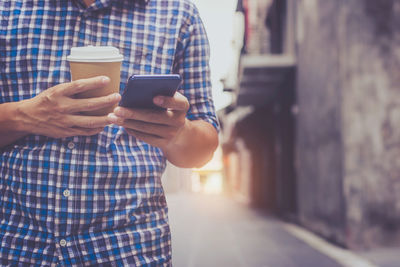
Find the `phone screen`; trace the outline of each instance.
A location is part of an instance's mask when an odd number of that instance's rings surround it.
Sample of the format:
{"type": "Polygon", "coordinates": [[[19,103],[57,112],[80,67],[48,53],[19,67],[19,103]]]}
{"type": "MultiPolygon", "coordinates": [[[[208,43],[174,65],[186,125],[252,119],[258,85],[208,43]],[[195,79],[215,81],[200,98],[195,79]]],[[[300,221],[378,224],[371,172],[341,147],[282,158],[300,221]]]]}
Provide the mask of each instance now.
{"type": "Polygon", "coordinates": [[[181,83],[182,80],[179,74],[170,74],[166,75],[132,75],[128,80],[124,93],[122,94],[122,98],[120,102],[120,106],[131,108],[160,108],[153,103],[153,98],[158,95],[169,96],[173,96],[181,83]]]}

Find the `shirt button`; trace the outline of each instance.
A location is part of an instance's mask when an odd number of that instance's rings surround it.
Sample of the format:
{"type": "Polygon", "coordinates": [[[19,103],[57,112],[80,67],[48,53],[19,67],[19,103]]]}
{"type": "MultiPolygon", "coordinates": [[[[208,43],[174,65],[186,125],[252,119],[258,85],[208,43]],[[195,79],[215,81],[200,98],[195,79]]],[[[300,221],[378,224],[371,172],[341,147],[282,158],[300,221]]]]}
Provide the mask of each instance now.
{"type": "Polygon", "coordinates": [[[63,191],[63,195],[66,197],[69,197],[71,193],[70,192],[68,189],[66,189],[63,191]]]}
{"type": "Polygon", "coordinates": [[[67,145],[68,148],[72,150],[73,149],[75,148],[75,144],[73,142],[69,142],[67,145]]]}
{"type": "Polygon", "coordinates": [[[61,245],[59,246],[65,247],[67,245],[67,241],[65,239],[61,239],[59,243],[61,245]]]}

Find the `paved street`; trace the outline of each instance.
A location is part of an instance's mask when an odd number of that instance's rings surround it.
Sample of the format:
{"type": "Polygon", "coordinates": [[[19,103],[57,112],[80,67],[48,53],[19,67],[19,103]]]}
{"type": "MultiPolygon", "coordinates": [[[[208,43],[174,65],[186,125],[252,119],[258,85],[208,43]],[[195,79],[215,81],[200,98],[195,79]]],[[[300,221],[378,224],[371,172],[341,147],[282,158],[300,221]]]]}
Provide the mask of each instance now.
{"type": "Polygon", "coordinates": [[[361,256],[369,260],[374,263],[380,267],[399,267],[400,265],[400,247],[394,247],[392,248],[388,248],[376,249],[371,251],[363,252],[360,253],[361,256]]]}
{"type": "Polygon", "coordinates": [[[167,199],[170,209],[170,219],[172,234],[174,267],[226,267],[307,267],[311,266],[326,267],[335,267],[339,266],[336,262],[307,245],[284,230],[282,224],[274,218],[255,211],[222,196],[195,194],[168,194],[167,199]]]}

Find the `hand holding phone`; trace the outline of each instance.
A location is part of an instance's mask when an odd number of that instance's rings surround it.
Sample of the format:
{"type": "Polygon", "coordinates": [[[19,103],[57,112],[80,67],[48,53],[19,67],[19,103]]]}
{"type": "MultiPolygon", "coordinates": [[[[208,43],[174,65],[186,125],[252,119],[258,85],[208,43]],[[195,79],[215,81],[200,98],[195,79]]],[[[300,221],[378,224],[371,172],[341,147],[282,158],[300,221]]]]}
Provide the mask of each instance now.
{"type": "Polygon", "coordinates": [[[132,75],[128,80],[124,93],[122,94],[122,98],[120,102],[120,106],[130,108],[144,108],[159,109],[161,108],[153,104],[153,98],[158,95],[167,96],[173,97],[181,82],[181,76],[177,74],[169,74],[167,75],[132,75]]]}
{"type": "Polygon", "coordinates": [[[183,95],[176,91],[180,83],[180,76],[158,77],[157,78],[151,77],[135,76],[131,78],[125,91],[122,95],[120,106],[115,108],[113,113],[108,114],[109,122],[124,127],[127,133],[151,145],[164,149],[177,140],[179,135],[188,123],[186,117],[188,111],[190,106],[188,99],[183,95]]]}

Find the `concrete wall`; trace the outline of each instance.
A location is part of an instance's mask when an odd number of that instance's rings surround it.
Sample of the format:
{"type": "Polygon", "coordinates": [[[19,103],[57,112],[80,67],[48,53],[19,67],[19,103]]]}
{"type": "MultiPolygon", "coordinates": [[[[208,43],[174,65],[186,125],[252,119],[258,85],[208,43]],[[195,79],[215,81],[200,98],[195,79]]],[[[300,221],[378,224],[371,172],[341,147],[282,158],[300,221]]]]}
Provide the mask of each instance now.
{"type": "Polygon", "coordinates": [[[400,44],[400,1],[392,0],[299,0],[298,5],[298,100],[300,112],[298,118],[297,149],[297,160],[299,207],[299,216],[302,223],[309,228],[343,245],[357,249],[400,244],[400,44]]]}
{"type": "Polygon", "coordinates": [[[344,39],[342,43],[343,93],[342,111],[345,155],[344,164],[345,181],[344,185],[347,203],[348,235],[348,243],[356,247],[371,247],[381,244],[387,244],[400,243],[400,1],[394,0],[370,0],[356,1],[349,1],[342,10],[344,19],[343,31],[344,39]]]}
{"type": "Polygon", "coordinates": [[[339,39],[337,27],[339,6],[337,1],[313,1],[305,0],[298,3],[298,10],[300,27],[298,31],[299,35],[298,60],[298,82],[297,86],[299,111],[297,122],[298,127],[297,142],[298,206],[299,217],[303,224],[334,241],[344,243],[343,233],[345,226],[345,209],[343,193],[343,148],[342,144],[341,97],[339,50],[339,39]]]}

